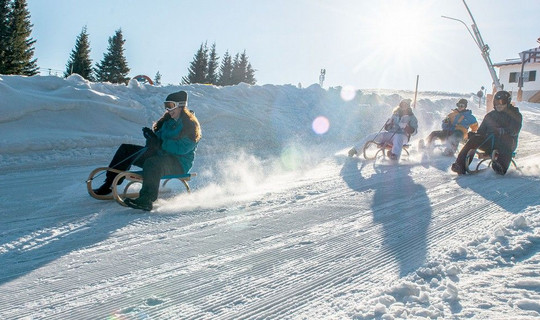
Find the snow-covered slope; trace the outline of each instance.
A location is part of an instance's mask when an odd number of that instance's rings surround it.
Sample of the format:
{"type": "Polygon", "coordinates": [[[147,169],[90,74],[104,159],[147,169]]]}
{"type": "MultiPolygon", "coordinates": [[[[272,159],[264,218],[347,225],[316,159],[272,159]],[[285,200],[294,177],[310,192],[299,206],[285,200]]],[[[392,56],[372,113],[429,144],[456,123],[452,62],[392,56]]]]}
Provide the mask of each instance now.
{"type": "MultiPolygon", "coordinates": [[[[0,319],[192,319],[319,319],[426,318],[537,319],[540,315],[540,217],[539,151],[540,104],[519,103],[525,119],[516,161],[519,167],[502,178],[489,171],[474,176],[458,177],[448,170],[453,158],[425,155],[414,150],[398,166],[345,157],[349,146],[370,132],[378,131],[400,98],[413,97],[413,93],[364,90],[353,95],[338,88],[324,90],[315,85],[302,90],[292,86],[187,86],[151,87],[132,82],[127,86],[86,82],[78,77],[0,77],[0,111],[0,266],[0,319]],[[140,127],[149,125],[162,113],[161,102],[168,93],[182,89],[190,93],[189,103],[202,124],[203,136],[193,170],[200,174],[192,182],[193,194],[178,193],[179,185],[169,185],[151,213],[144,213],[88,197],[84,182],[92,169],[107,164],[116,147],[122,142],[143,143],[140,127]]],[[[484,109],[475,106],[476,101],[466,95],[439,92],[420,94],[415,112],[420,120],[420,132],[412,142],[428,135],[460,97],[470,98],[472,112],[481,119],[484,109]]]]}

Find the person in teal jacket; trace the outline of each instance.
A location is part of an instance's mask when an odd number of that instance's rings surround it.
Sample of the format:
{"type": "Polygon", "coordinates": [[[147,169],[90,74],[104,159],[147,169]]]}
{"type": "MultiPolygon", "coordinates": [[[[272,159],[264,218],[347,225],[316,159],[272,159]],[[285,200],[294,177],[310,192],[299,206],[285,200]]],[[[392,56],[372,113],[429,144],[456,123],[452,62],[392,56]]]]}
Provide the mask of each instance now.
{"type": "MultiPolygon", "coordinates": [[[[124,171],[129,169],[133,164],[142,168],[143,183],[138,199],[125,199],[124,203],[130,207],[150,211],[153,207],[152,203],[157,199],[160,180],[163,175],[188,173],[193,164],[198,143],[201,138],[201,130],[198,120],[192,111],[187,108],[188,97],[186,91],[180,91],[168,95],[164,103],[166,110],[165,114],[154,124],[152,129],[145,127],[142,132],[146,139],[146,146],[127,144],[121,144],[108,167],[124,171]]],[[[98,195],[106,195],[112,193],[111,186],[113,181],[117,174],[107,170],[106,179],[103,185],[93,191],[98,195]]]]}

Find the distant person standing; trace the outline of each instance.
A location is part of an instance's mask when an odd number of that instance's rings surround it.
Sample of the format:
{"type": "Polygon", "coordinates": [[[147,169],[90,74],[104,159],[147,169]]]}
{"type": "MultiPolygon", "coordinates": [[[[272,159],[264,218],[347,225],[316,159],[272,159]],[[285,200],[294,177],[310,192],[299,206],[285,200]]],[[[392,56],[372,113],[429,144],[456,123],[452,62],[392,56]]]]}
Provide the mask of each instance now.
{"type": "Polygon", "coordinates": [[[468,141],[461,150],[455,162],[451,165],[451,170],[461,175],[466,173],[465,164],[467,153],[471,150],[479,149],[487,153],[492,155],[492,162],[491,167],[497,174],[504,175],[507,171],[512,159],[513,153],[517,147],[518,138],[522,125],[522,115],[517,107],[514,107],[511,103],[511,95],[506,91],[499,91],[495,94],[493,102],[495,108],[485,116],[476,134],[471,134],[468,141]]]}

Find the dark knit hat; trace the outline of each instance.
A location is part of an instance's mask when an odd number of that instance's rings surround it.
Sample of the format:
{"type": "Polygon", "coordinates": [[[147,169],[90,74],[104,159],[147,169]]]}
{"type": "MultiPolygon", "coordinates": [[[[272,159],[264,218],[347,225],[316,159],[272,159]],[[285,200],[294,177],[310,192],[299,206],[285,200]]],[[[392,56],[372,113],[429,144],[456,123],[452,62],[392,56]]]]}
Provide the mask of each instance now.
{"type": "Polygon", "coordinates": [[[468,100],[462,98],[462,99],[459,100],[456,104],[456,106],[462,105],[466,105],[464,106],[467,107],[468,101],[468,100]]]}
{"type": "Polygon", "coordinates": [[[180,106],[184,107],[187,106],[188,98],[187,92],[185,91],[180,91],[168,95],[165,101],[169,101],[178,102],[180,106]]]}

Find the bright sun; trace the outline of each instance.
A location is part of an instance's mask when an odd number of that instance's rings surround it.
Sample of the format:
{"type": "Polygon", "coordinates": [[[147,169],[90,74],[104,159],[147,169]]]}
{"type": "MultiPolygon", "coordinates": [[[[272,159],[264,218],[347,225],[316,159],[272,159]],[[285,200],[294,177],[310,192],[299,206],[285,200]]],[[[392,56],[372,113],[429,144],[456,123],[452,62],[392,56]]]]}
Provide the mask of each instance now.
{"type": "Polygon", "coordinates": [[[396,1],[390,6],[384,7],[378,10],[379,14],[369,17],[367,21],[368,36],[365,43],[376,52],[379,57],[391,58],[394,62],[402,61],[404,63],[413,59],[418,59],[423,57],[427,51],[429,38],[432,31],[426,18],[428,15],[425,7],[411,5],[401,1],[396,1]]]}

